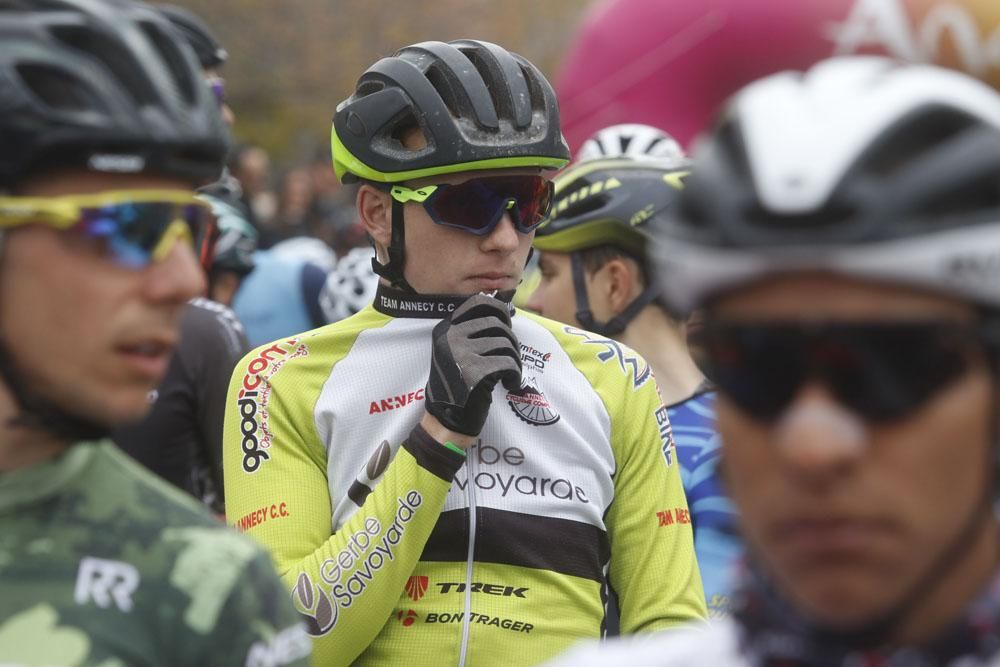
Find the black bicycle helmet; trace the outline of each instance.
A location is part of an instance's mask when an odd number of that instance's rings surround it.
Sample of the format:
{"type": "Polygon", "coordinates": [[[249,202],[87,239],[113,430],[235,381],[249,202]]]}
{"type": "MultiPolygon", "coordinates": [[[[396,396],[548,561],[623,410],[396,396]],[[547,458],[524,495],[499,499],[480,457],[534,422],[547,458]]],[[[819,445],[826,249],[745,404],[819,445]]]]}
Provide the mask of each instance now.
{"type": "Polygon", "coordinates": [[[988,307],[1000,307],[1000,131],[1000,95],[981,82],[953,71],[925,65],[903,65],[877,56],[828,59],[805,74],[790,71],[752,83],[733,99],[715,131],[698,144],[691,175],[677,204],[656,224],[662,294],[675,313],[689,312],[717,293],[784,271],[819,270],[928,289],[974,301],[988,307]]]}
{"type": "Polygon", "coordinates": [[[198,16],[186,9],[172,5],[157,5],[156,7],[184,37],[194,50],[203,69],[217,68],[224,64],[228,58],[228,53],[206,23],[198,16]]]}
{"type": "Polygon", "coordinates": [[[0,0],[0,147],[0,189],[9,189],[31,174],[49,168],[78,166],[97,171],[118,173],[149,172],[182,178],[196,184],[218,178],[227,148],[227,133],[217,103],[206,86],[194,54],[160,13],[148,5],[124,0],[0,0]]]}
{"type": "Polygon", "coordinates": [[[450,42],[425,42],[405,47],[392,56],[378,61],[361,76],[353,95],[338,105],[333,121],[331,140],[335,172],[345,183],[359,178],[380,182],[397,182],[433,175],[480,169],[520,167],[561,168],[571,157],[560,130],[558,107],[551,85],[533,64],[497,45],[477,40],[459,40],[450,42]],[[406,148],[401,141],[403,131],[419,127],[428,143],[421,149],[406,148]]]}
{"type": "Polygon", "coordinates": [[[577,163],[555,178],[555,197],[548,217],[537,229],[533,247],[544,252],[566,253],[570,255],[578,320],[584,328],[608,336],[621,333],[632,319],[647,305],[656,299],[659,290],[651,283],[619,314],[608,322],[597,322],[592,315],[586,286],[584,261],[580,251],[602,246],[618,246],[646,266],[649,242],[648,222],[676,202],[688,171],[661,160],[621,158],[592,160],[577,163]]]}
{"type": "Polygon", "coordinates": [[[232,198],[221,195],[219,189],[215,189],[212,195],[204,191],[198,196],[209,205],[216,220],[218,236],[209,268],[210,272],[222,271],[235,273],[242,277],[250,273],[255,267],[254,253],[258,246],[259,234],[249,221],[245,207],[238,198],[232,198]]]}

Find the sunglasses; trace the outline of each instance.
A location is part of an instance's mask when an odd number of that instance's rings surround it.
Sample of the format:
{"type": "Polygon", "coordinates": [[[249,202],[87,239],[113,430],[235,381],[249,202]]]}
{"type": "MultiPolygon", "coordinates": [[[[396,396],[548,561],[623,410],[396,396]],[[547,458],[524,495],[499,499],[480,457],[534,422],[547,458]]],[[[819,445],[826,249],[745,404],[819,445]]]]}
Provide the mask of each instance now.
{"type": "Polygon", "coordinates": [[[203,267],[210,261],[218,235],[210,208],[191,192],[171,190],[124,190],[93,194],[50,197],[0,197],[0,229],[27,224],[44,224],[101,242],[115,262],[131,268],[141,268],[166,257],[177,242],[181,241],[196,249],[203,267]]]}
{"type": "Polygon", "coordinates": [[[509,214],[518,232],[526,234],[534,230],[542,221],[547,213],[553,197],[553,186],[551,181],[541,176],[525,175],[521,176],[490,176],[471,179],[458,184],[427,185],[416,189],[394,184],[389,191],[394,200],[401,203],[414,202],[421,203],[435,223],[479,235],[486,235],[492,232],[505,213],[509,214]]]}
{"type": "Polygon", "coordinates": [[[897,323],[760,324],[706,322],[701,337],[704,349],[703,372],[735,404],[758,421],[772,421],[785,412],[805,383],[816,380],[829,389],[840,403],[872,423],[886,423],[906,417],[966,372],[983,353],[986,336],[982,325],[918,321],[897,323]]]}

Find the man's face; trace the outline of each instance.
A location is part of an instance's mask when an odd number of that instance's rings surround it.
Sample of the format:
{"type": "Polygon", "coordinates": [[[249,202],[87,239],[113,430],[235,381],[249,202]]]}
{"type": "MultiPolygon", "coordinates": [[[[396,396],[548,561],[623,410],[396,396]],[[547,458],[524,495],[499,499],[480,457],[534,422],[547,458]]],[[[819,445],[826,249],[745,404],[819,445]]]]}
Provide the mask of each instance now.
{"type": "Polygon", "coordinates": [[[574,326],[581,326],[576,317],[576,302],[572,274],[570,254],[546,251],[539,253],[538,266],[541,275],[539,284],[525,305],[530,309],[548,318],[574,326]]]}
{"type": "MultiPolygon", "coordinates": [[[[186,301],[204,291],[204,277],[193,250],[185,243],[176,243],[162,260],[139,269],[117,265],[97,241],[37,223],[7,229],[0,252],[0,331],[19,369],[33,390],[72,414],[110,425],[136,420],[149,409],[148,395],[162,380],[178,335],[180,316],[186,301]]],[[[20,196],[42,197],[135,189],[165,189],[191,191],[182,181],[144,176],[98,175],[86,172],[75,172],[37,179],[16,193],[20,196]]]]}
{"type": "MultiPolygon", "coordinates": [[[[874,423],[841,403],[820,379],[804,382],[782,413],[769,422],[755,418],[720,391],[717,407],[718,428],[724,443],[724,476],[729,491],[741,512],[745,537],[759,563],[792,602],[820,621],[840,627],[857,626],[888,611],[924,581],[944,550],[966,528],[987,495],[990,425],[995,418],[991,403],[992,385],[986,360],[976,344],[970,344],[970,368],[903,417],[887,423],[874,423]]],[[[708,322],[787,323],[896,323],[917,319],[970,324],[975,318],[970,306],[937,296],[824,276],[810,275],[778,279],[722,297],[711,307],[708,322]]],[[[767,391],[765,377],[752,382],[756,391],[767,391]]]]}
{"type": "MultiPolygon", "coordinates": [[[[410,202],[405,204],[405,278],[417,292],[427,294],[452,294],[469,295],[484,291],[515,289],[520,280],[532,243],[534,232],[527,234],[519,233],[506,213],[490,233],[480,236],[458,229],[436,224],[421,203],[410,202]]],[[[536,170],[510,169],[437,176],[407,183],[411,187],[433,184],[456,184],[478,176],[494,176],[525,174],[536,174],[536,170]]]]}

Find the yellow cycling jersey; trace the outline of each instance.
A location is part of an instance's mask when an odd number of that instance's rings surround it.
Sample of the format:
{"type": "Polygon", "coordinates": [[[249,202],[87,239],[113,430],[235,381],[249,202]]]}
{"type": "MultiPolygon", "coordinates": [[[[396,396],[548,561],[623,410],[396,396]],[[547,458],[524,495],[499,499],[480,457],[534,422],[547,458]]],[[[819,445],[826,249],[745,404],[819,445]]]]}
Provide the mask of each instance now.
{"type": "Polygon", "coordinates": [[[431,355],[431,328],[461,300],[407,295],[381,287],[374,303],[348,320],[257,348],[238,364],[230,387],[225,428],[224,461],[228,521],[263,542],[270,550],[293,601],[313,635],[316,664],[499,665],[541,663],[579,640],[603,635],[608,597],[617,596],[623,633],[657,630],[705,617],[706,609],[669,422],[648,364],[633,351],[613,341],[520,311],[512,318],[523,364],[522,388],[512,392],[497,384],[485,428],[465,456],[432,440],[419,428],[431,355]]]}

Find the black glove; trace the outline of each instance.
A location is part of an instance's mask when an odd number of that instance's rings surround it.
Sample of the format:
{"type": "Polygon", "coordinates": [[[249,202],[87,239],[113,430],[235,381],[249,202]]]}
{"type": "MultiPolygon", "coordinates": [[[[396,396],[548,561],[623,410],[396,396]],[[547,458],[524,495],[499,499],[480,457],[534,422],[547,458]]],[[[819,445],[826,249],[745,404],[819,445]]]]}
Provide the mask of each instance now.
{"type": "Polygon", "coordinates": [[[426,388],[426,409],[448,429],[471,436],[478,435],[484,425],[491,403],[491,394],[497,382],[501,380],[507,389],[514,392],[520,388],[521,368],[519,345],[513,333],[507,304],[493,297],[480,294],[471,297],[458,306],[449,317],[436,325],[432,333],[432,354],[430,375],[426,388]]]}

